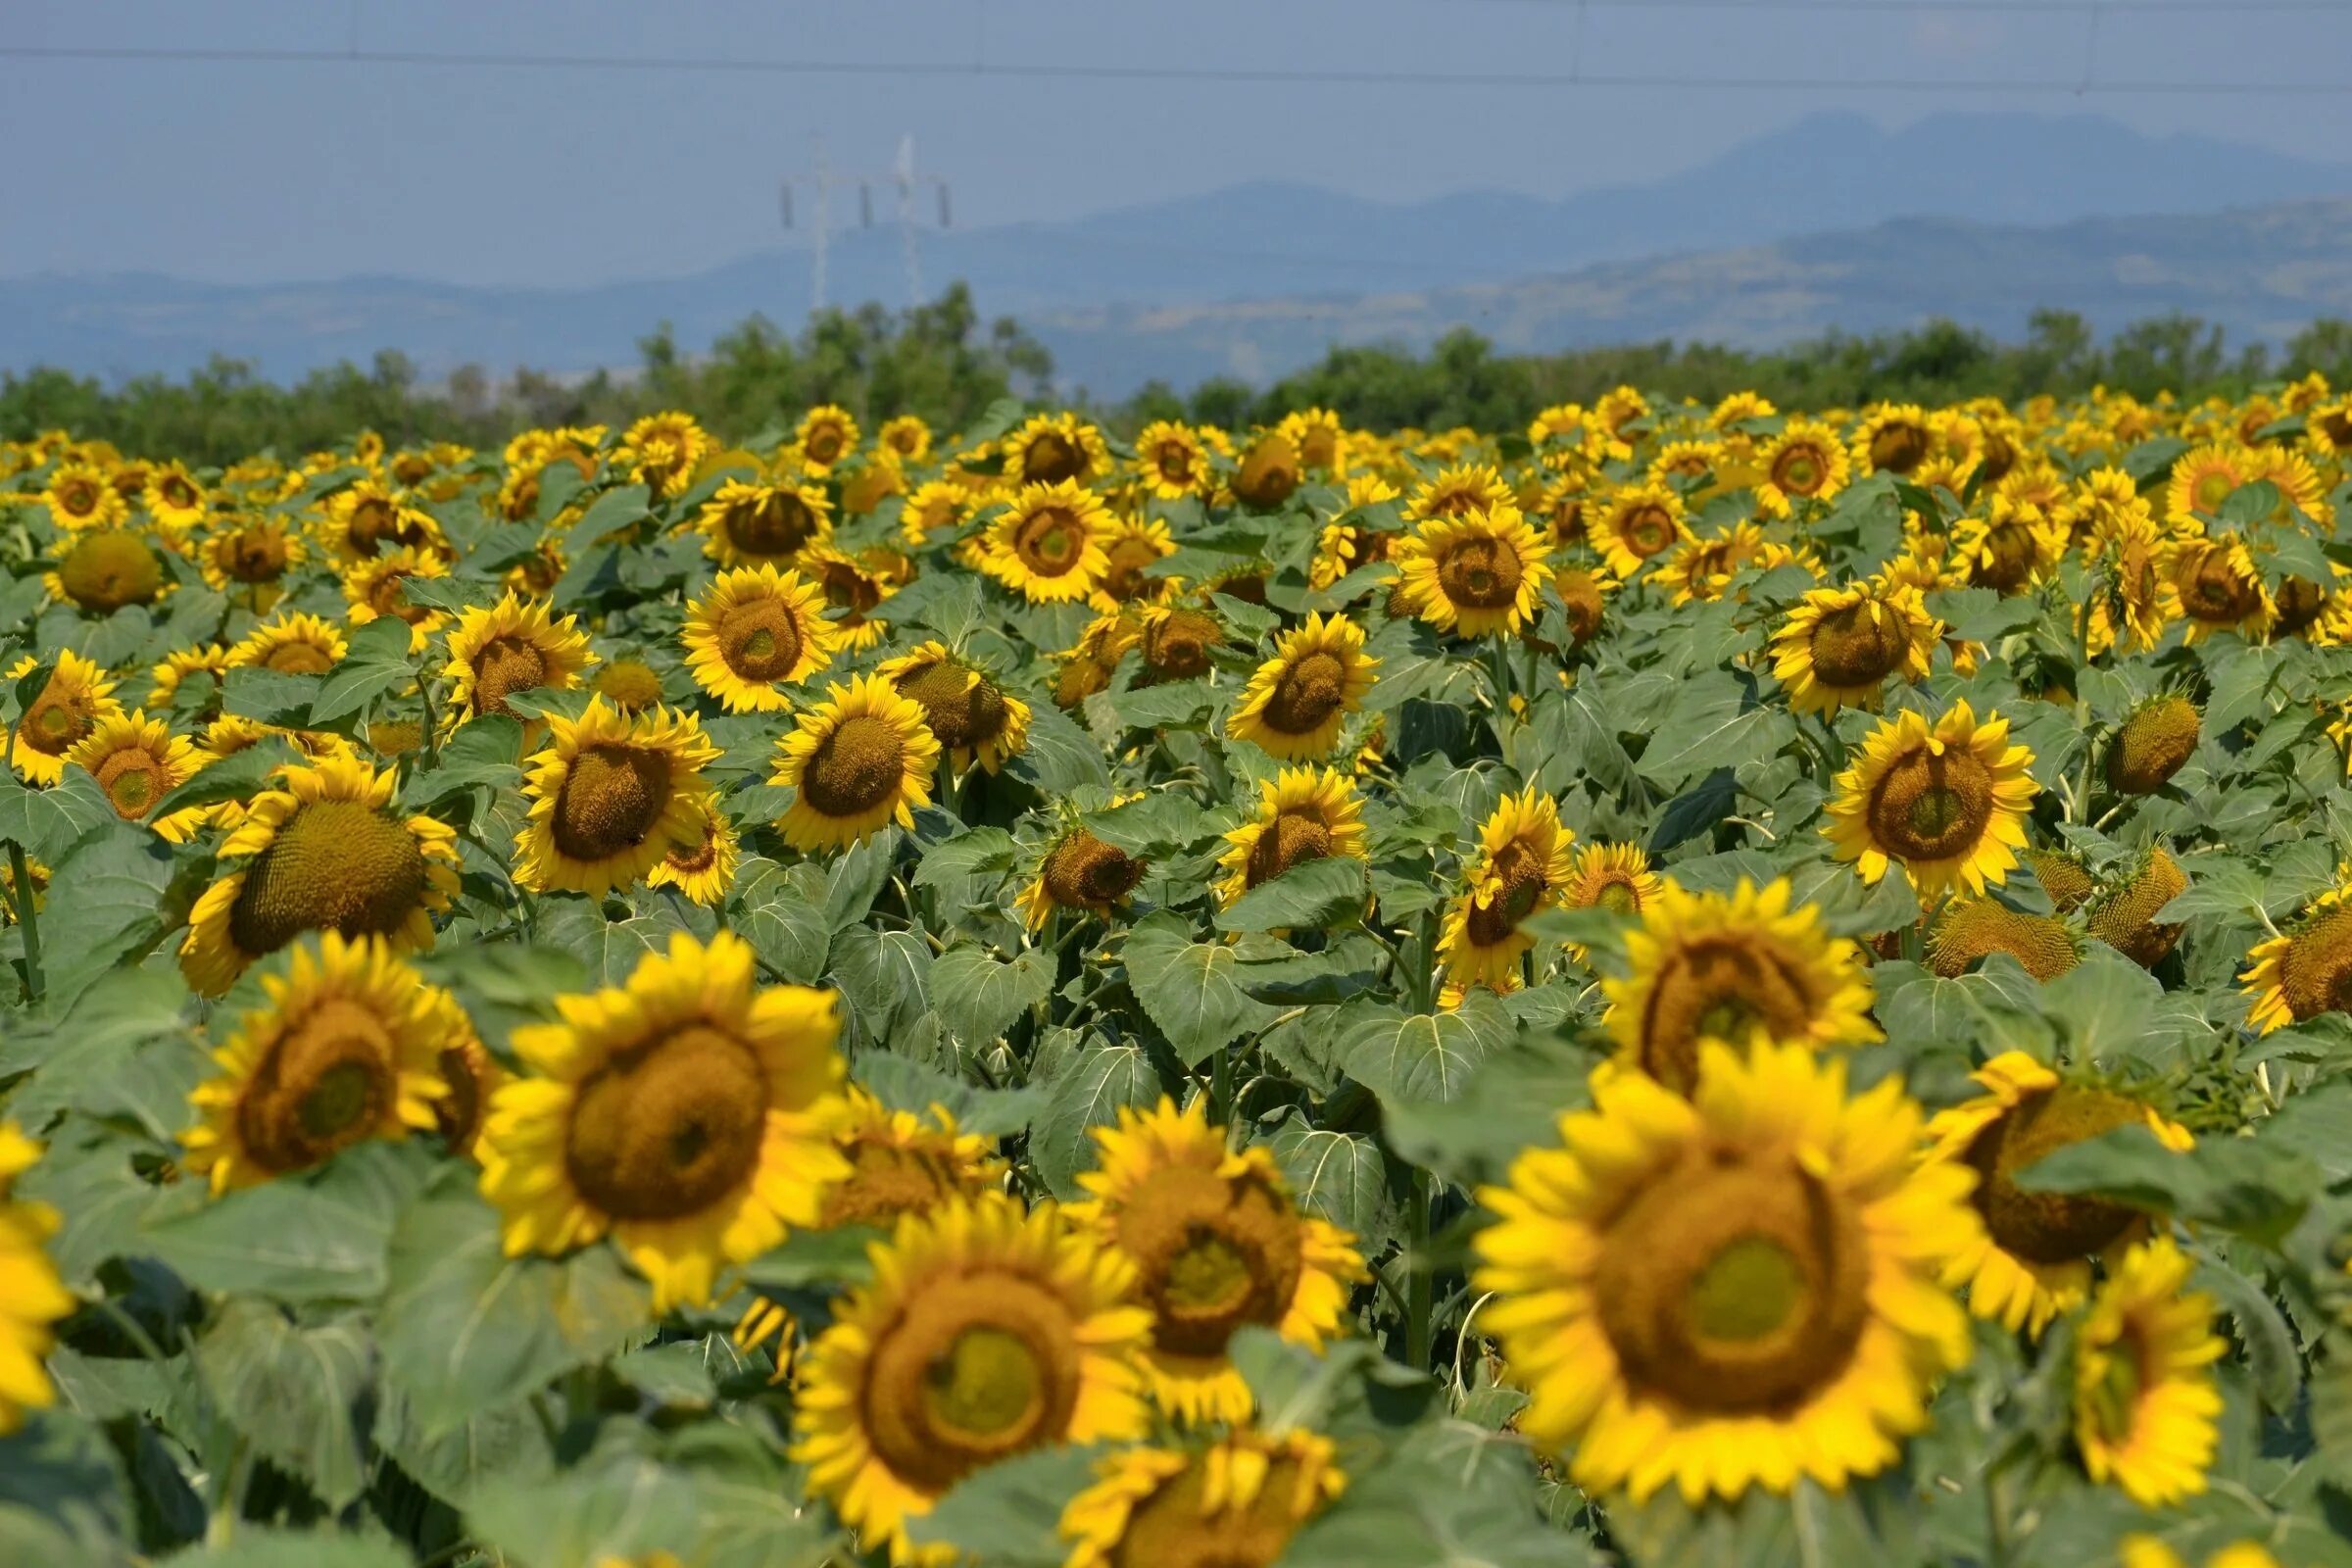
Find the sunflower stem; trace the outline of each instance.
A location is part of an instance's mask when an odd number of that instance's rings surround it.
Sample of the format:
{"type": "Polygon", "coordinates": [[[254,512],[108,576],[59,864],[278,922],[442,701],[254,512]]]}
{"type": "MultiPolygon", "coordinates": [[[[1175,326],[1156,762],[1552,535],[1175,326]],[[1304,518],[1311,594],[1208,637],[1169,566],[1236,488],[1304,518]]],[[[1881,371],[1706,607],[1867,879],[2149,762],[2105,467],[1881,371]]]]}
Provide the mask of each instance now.
{"type": "Polygon", "coordinates": [[[1427,1170],[1415,1168],[1412,1178],[1406,1286],[1406,1364],[1421,1371],[1431,1370],[1434,1281],[1428,1254],[1431,1226],[1432,1179],[1427,1170]]]}
{"type": "Polygon", "coordinates": [[[44,990],[35,897],[24,848],[12,840],[8,846],[11,880],[11,897],[22,933],[24,976],[24,992],[27,1002],[39,1002],[44,990]]]}
{"type": "Polygon", "coordinates": [[[1209,1119],[1212,1124],[1230,1129],[1233,1102],[1231,1045],[1216,1050],[1211,1058],[1211,1074],[1209,1119]]]}
{"type": "Polygon", "coordinates": [[[1489,640],[1487,648],[1490,674],[1494,685],[1494,701],[1498,718],[1509,714],[1509,699],[1513,686],[1510,669],[1508,638],[1498,635],[1489,640]]]}

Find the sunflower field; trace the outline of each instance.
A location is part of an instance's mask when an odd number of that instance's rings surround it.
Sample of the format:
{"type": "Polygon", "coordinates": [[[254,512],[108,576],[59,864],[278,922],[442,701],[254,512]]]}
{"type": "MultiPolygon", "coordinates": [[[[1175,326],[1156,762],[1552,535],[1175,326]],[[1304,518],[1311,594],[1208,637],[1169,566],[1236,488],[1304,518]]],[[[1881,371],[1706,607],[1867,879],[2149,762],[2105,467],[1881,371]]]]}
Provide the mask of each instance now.
{"type": "Polygon", "coordinates": [[[1000,405],[959,433],[822,406],[731,445],[684,416],[520,433],[498,454],[377,440],[203,469],[53,432],[0,451],[0,1562],[201,1568],[1537,1567],[1570,1564],[2352,1565],[2352,402],[2314,376],[2230,403],[2121,397],[1784,412],[1753,394],[1699,408],[1622,389],[1509,431],[1364,431],[1318,408],[1238,431],[1000,405]]]}

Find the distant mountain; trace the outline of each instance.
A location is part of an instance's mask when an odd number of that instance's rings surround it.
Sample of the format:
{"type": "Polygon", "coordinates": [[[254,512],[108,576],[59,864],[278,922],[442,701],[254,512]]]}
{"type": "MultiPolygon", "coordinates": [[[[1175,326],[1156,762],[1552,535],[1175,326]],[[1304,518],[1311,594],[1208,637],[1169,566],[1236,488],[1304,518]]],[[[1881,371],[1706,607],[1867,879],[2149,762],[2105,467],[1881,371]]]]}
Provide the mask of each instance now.
{"type": "MultiPolygon", "coordinates": [[[[1150,312],[1275,298],[1286,320],[1303,296],[1341,303],[1393,294],[1438,298],[1515,277],[1566,273],[1640,257],[1762,246],[1907,219],[1928,225],[2044,225],[2152,212],[2190,212],[2352,195],[2352,165],[2315,162],[2192,136],[2150,137],[2095,116],[1935,115],[1891,132],[1859,116],[1823,113],[1665,180],[1551,201],[1478,191],[1411,204],[1384,204],[1305,186],[1258,183],[1060,222],[1008,225],[922,236],[924,277],[969,281],[983,311],[1057,324],[1078,352],[1079,379],[1107,392],[1153,372],[1181,376],[1185,368],[1111,358],[1099,338],[1104,323],[1152,319],[1150,312]]],[[[181,371],[220,352],[248,361],[273,378],[397,347],[432,376],[472,362],[500,373],[522,364],[561,372],[634,364],[638,337],[663,319],[694,349],[754,312],[797,321],[809,294],[808,253],[781,249],[690,277],[566,290],[474,288],[389,277],[222,287],[147,274],[0,280],[0,368],[49,363],[106,376],[181,371]]],[[[835,299],[902,302],[906,292],[898,235],[884,227],[837,233],[828,263],[835,299]]],[[[1910,298],[1913,315],[1942,303],[1923,286],[1910,298]]],[[[1268,344],[1260,359],[1269,369],[1298,356],[1268,344]]],[[[1699,330],[1669,321],[1654,330],[1699,330]]]]}

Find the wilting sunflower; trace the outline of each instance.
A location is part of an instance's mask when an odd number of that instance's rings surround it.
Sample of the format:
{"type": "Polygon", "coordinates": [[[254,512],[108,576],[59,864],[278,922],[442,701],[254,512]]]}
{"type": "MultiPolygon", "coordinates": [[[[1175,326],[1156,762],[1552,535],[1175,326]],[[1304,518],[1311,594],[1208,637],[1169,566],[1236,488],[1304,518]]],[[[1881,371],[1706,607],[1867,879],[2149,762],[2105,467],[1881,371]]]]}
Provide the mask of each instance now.
{"type": "Polygon", "coordinates": [[[1200,437],[1188,426],[1177,421],[1159,420],[1147,424],[1135,439],[1135,467],[1150,494],[1161,500],[1177,500],[1205,493],[1215,483],[1208,453],[1200,437]]]}
{"type": "MultiPolygon", "coordinates": [[[[98,720],[89,734],[67,754],[66,762],[82,767],[96,778],[119,816],[127,821],[147,821],[160,800],[195,773],[204,760],[185,737],[173,735],[166,722],[135,710],[127,714],[120,711],[98,720]]],[[[209,813],[210,808],[201,806],[178,810],[151,822],[156,832],[169,842],[183,843],[209,813]]]]}
{"type": "Polygon", "coordinates": [[[301,536],[290,530],[284,519],[273,516],[233,516],[204,536],[194,549],[198,568],[208,586],[261,612],[275,602],[283,578],[307,559],[308,548],[301,536]]]}
{"type": "Polygon", "coordinates": [[[2038,788],[2029,771],[2033,754],[2024,746],[2008,744],[2009,722],[1995,714],[1979,723],[1966,701],[1959,701],[1933,726],[1915,710],[1880,724],[1868,738],[1862,759],[1837,778],[1839,794],[1827,808],[1831,820],[1823,830],[1838,859],[1854,861],[1864,883],[1876,885],[1892,865],[1900,865],[1923,900],[1963,885],[1974,894],[2004,882],[2026,841],[2023,825],[2038,788]]]}
{"type": "Polygon", "coordinates": [[[778,741],[775,770],[767,782],[796,790],[796,798],[777,824],[789,845],[804,851],[852,847],[895,821],[911,829],[913,808],[928,805],[941,749],[927,725],[924,708],[876,673],[831,685],[824,703],[801,716],[795,730],[778,741]]]}
{"type": "Polygon", "coordinates": [[[699,687],[718,699],[728,712],[774,711],[790,708],[793,698],[780,688],[797,683],[830,663],[839,636],[825,616],[822,592],[797,572],[763,564],[721,571],[702,598],[690,604],[682,634],[689,667],[699,687]]]}
{"type": "MultiPolygon", "coordinates": [[[[122,705],[112,697],[116,684],[96,662],[69,650],[60,652],[48,681],[24,709],[14,726],[10,764],[25,783],[46,788],[61,781],[69,754],[94,732],[100,722],[122,713],[122,705]]],[[[6,679],[14,684],[33,672],[40,662],[29,655],[9,669],[6,679]]]]}
{"type": "Polygon", "coordinates": [[[43,1365],[55,1343],[54,1325],[71,1314],[77,1306],[43,1248],[60,1227],[60,1215],[50,1205],[14,1197],[15,1180],[37,1161],[41,1149],[11,1123],[0,1123],[0,1437],[18,1431],[28,1412],[53,1405],[56,1392],[43,1365]]]}
{"type": "Polygon", "coordinates": [[[518,599],[511,591],[489,608],[467,608],[447,638],[448,661],[443,672],[452,682],[452,721],[458,723],[488,712],[514,715],[506,699],[518,692],[576,688],[581,672],[594,659],[587,637],[570,614],[555,615],[545,601],[518,599]]]}
{"type": "Polygon", "coordinates": [[[1894,1077],[1849,1099],[1842,1060],[1817,1058],[1805,1047],[1759,1045],[1747,1056],[1711,1042],[1702,1050],[1691,1100],[1635,1072],[1597,1075],[1593,1109],[1559,1118],[1564,1148],[1521,1152],[1505,1185],[1480,1195],[1499,1221],[1479,1235],[1474,1289],[1498,1294],[1481,1321],[1500,1342],[1510,1377],[1532,1395],[1520,1428],[1544,1448],[1567,1455],[1573,1480],[1592,1492],[1627,1487],[1638,1500],[1670,1483],[1693,1505],[1712,1493],[1731,1499],[1757,1486],[1785,1494],[1803,1476],[1833,1490],[1894,1462],[1900,1439],[1925,1426],[1933,1382],[1969,1356],[1967,1317],[1936,1282],[1936,1268],[1953,1234],[1969,1228],[1966,1170],[1913,1161],[1921,1114],[1894,1077]]]}
{"type": "Polygon", "coordinates": [[[1089,595],[1092,607],[1104,613],[1113,612],[1125,604],[1152,600],[1172,589],[1172,579],[1147,576],[1147,569],[1178,548],[1165,521],[1158,519],[1119,518],[1110,525],[1103,542],[1106,565],[1100,585],[1089,595]]]}
{"type": "Polygon", "coordinates": [[[436,520],[411,503],[405,493],[371,479],[361,479],[329,497],[317,531],[323,545],[340,564],[369,559],[387,549],[409,547],[446,553],[448,544],[436,520]]]}
{"type": "Polygon", "coordinates": [[[108,483],[104,472],[87,463],[72,462],[60,464],[52,472],[41,498],[54,521],[62,530],[73,531],[111,527],[121,524],[128,516],[128,508],[122,497],[108,483]]]}
{"type": "Polygon", "coordinates": [[[1007,483],[1024,486],[1086,485],[1109,472],[1110,457],[1100,431],[1092,423],[1066,413],[1035,415],[1003,440],[1004,476],[1007,483]]]}
{"type": "Polygon", "coordinates": [[[1853,440],[1853,460],[1865,474],[1886,471],[1908,476],[1932,456],[1936,448],[1936,433],[1924,410],[1916,404],[1880,404],[1869,411],[1860,423],[1853,440]]]}
{"type": "Polygon", "coordinates": [[[1520,983],[1520,960],[1534,943],[1520,928],[1523,920],[1557,902],[1559,891],[1574,877],[1573,833],[1559,823],[1557,802],[1532,785],[1519,795],[1505,795],[1481,828],[1479,860],[1469,869],[1468,886],[1446,914],[1438,943],[1447,980],[1459,984],[1484,983],[1496,990],[1510,990],[1520,983]]]}
{"type": "Polygon", "coordinates": [[[196,901],[178,956],[190,987],[207,996],[220,996],[245,968],[310,931],[333,931],[350,938],[381,936],[399,953],[432,946],[432,915],[448,908],[458,889],[456,833],[427,815],[398,816],[390,808],[397,778],[345,752],[280,769],[275,786],[246,803],[235,826],[220,844],[219,879],[196,901]]]}
{"type": "Polygon", "coordinates": [[[340,581],[348,606],[346,621],[354,627],[384,616],[400,619],[410,627],[412,655],[422,654],[431,636],[449,619],[447,612],[411,602],[405,586],[412,579],[446,578],[449,568],[439,556],[405,546],[348,567],[340,581]]]}
{"type": "Polygon", "coordinates": [[[2143,796],[2156,793],[2192,757],[2200,740],[2202,715],[2194,704],[2177,694],[2148,700],[2135,709],[2107,747],[2104,771],[2109,787],[2121,795],[2143,796]]]}
{"type": "Polygon", "coordinates": [[[903,1215],[921,1214],[951,1200],[983,1197],[1002,1174],[1002,1163],[992,1155],[993,1140],[959,1131],[953,1113],[935,1104],[924,1115],[887,1106],[860,1086],[848,1087],[845,1107],[833,1119],[833,1143],[851,1166],[851,1175],[826,1187],[816,1226],[891,1225],[903,1215]]]}
{"type": "Polygon", "coordinates": [[[1328,758],[1335,749],[1346,715],[1358,710],[1374,682],[1380,661],[1364,657],[1365,634],[1361,626],[1344,616],[1310,612],[1304,624],[1280,634],[1272,656],[1252,675],[1226,724],[1229,738],[1254,744],[1277,759],[1294,761],[1328,758]]]}
{"type": "Polygon", "coordinates": [[[434,1105],[449,1091],[440,1066],[442,1053],[471,1036],[471,1027],[451,993],[427,984],[377,936],[348,940],[331,930],[297,943],[285,971],[261,977],[268,1004],[244,1014],[234,1035],[213,1055],[220,1072],[189,1094],[198,1123],[183,1137],[190,1173],[208,1176],[215,1195],[318,1165],[344,1148],[368,1139],[397,1139],[437,1126],[434,1105]]]}
{"type": "Polygon", "coordinates": [[[759,484],[730,478],[699,510],[694,524],[705,534],[705,553],[725,566],[787,565],[806,548],[828,541],[832,533],[831,503],[820,486],[807,483],[759,484]]]}
{"type": "Polygon", "coordinates": [[[1876,708],[1885,682],[1894,676],[1915,683],[1927,678],[1941,623],[1929,613],[1919,590],[1885,580],[1808,591],[1773,638],[1774,672],[1788,692],[1792,711],[1833,715],[1845,707],[1876,708]]]}
{"type": "Polygon", "coordinates": [[[51,598],[91,615],[109,615],[125,606],[154,604],[174,586],[166,575],[158,551],[138,532],[125,528],[90,529],[65,538],[65,548],[55,569],[43,573],[43,584],[51,598]]]}
{"type": "Polygon", "coordinates": [[[2166,1507],[2204,1491],[2218,1446],[2223,1399],[2210,1366],[2228,1352],[2228,1344],[2211,1330],[2217,1304],[2211,1295],[2183,1290],[2194,1263],[2166,1236],[2132,1249],[2102,1287],[2080,1330],[2075,1364],[2074,1434],[2091,1481],[2112,1483],[2144,1508],[2166,1507]]]}
{"type": "Polygon", "coordinates": [[[1933,1160],[1974,1169],[1979,1179],[1971,1197],[1981,1224],[1960,1233],[1945,1266],[1945,1284],[1968,1287],[1970,1309],[1977,1315],[2038,1336],[2053,1316],[2079,1305],[2087,1295],[2093,1254],[2115,1255],[2149,1233],[2146,1214],[2106,1199],[2038,1191],[2017,1185],[2015,1175],[2059,1149],[2128,1126],[2146,1126],[2169,1149],[2191,1148],[2192,1136],[2132,1095],[2098,1083],[2070,1083],[2024,1052],[2011,1051],[1994,1057],[1972,1076],[1986,1093],[1937,1113],[1926,1127],[1933,1160]]]}
{"type": "Polygon", "coordinates": [[[1542,539],[1515,508],[1428,517],[1397,543],[1393,556],[1399,568],[1398,591],[1404,608],[1443,631],[1465,638],[1516,633],[1538,614],[1544,588],[1552,575],[1542,539]]]}
{"type": "Polygon", "coordinates": [[[1587,512],[1591,542],[1600,551],[1609,569],[1623,579],[1631,579],[1646,565],[1691,538],[1683,498],[1669,486],[1655,482],[1623,486],[1587,512]]]}
{"type": "Polygon", "coordinates": [[[712,800],[701,804],[702,828],[698,836],[671,844],[661,862],[647,874],[648,885],[655,887],[672,886],[693,903],[710,907],[722,903],[733,884],[742,856],[733,824],[712,800]]]}
{"type": "Polygon", "coordinates": [[[1366,844],[1361,801],[1348,774],[1327,767],[1304,766],[1281,769],[1275,777],[1258,782],[1258,803],[1251,818],[1223,836],[1229,846],[1218,862],[1225,873],[1215,886],[1220,906],[1230,906],[1250,890],[1306,861],[1333,857],[1363,858],[1366,844]]]}
{"type": "Polygon", "coordinates": [[[1743,879],[1731,894],[1688,892],[1669,880],[1643,907],[1642,924],[1626,934],[1629,973],[1601,982],[1608,1004],[1604,1022],[1618,1044],[1619,1059],[1677,1092],[1690,1092],[1705,1044],[1716,1041],[1740,1050],[1760,1039],[1802,1043],[1813,1049],[1853,1046],[1882,1038],[1870,1015],[1872,990],[1856,944],[1828,934],[1817,906],[1794,906],[1791,884],[1784,877],[1759,890],[1743,879]]]}
{"type": "Polygon", "coordinates": [[[2252,999],[2247,1022],[2263,1034],[2328,1012],[2352,1012],[2352,883],[2323,892],[2284,931],[2258,944],[2248,956],[2248,967],[2240,976],[2241,989],[2252,999]]]}
{"type": "Polygon", "coordinates": [[[2178,598],[2185,625],[2185,641],[2191,646],[2220,631],[2231,630],[2252,641],[2267,638],[2278,611],[2243,541],[2230,534],[2209,538],[2186,538],[2169,542],[2162,555],[2162,571],[2178,598]]]}
{"type": "Polygon", "coordinates": [[[1792,419],[1763,448],[1755,460],[1763,476],[1754,489],[1759,506],[1768,515],[1788,516],[1798,501],[1829,502],[1843,490],[1851,474],[1845,448],[1834,429],[1820,422],[1792,419]]]}
{"type": "Polygon", "coordinates": [[[230,649],[227,662],[229,668],[253,667],[294,674],[314,674],[328,671],[344,658],[348,644],[340,629],[322,618],[307,612],[294,612],[258,625],[230,649]]]}
{"type": "Polygon", "coordinates": [[[657,499],[673,499],[692,487],[700,465],[716,450],[716,443],[692,416],[672,410],[644,416],[629,426],[612,458],[615,466],[627,468],[633,481],[649,486],[657,499]]]}
{"type": "Polygon", "coordinates": [[[908,654],[884,662],[874,673],[922,710],[924,726],[948,758],[951,778],[969,769],[975,761],[991,776],[1026,746],[1031,710],[1027,703],[1003,691],[991,676],[935,640],[927,641],[908,654]]]}
{"type": "Polygon", "coordinates": [[[517,884],[537,892],[573,891],[599,896],[640,881],[675,848],[692,846],[702,839],[711,788],[702,770],[720,756],[694,715],[658,709],[636,715],[625,715],[594,697],[576,721],[551,714],[546,746],[526,763],[527,825],[516,835],[514,874],[517,884]]]}
{"type": "Polygon", "coordinates": [[[1927,944],[1927,966],[1947,979],[1966,973],[1980,961],[1996,953],[2009,954],[2034,979],[2049,980],[2072,969],[2080,959],[2081,942],[2063,920],[2012,909],[1992,897],[1953,899],[1938,913],[1927,944]]]}
{"type": "Polygon", "coordinates": [[[1134,1362],[1151,1333],[1151,1313],[1132,1302],[1135,1265],[1073,1227],[1049,1203],[1024,1213],[1012,1200],[993,1195],[901,1218],[887,1247],[876,1248],[874,1279],[835,1301],[834,1321],[804,1356],[794,1415],[794,1459],[808,1466],[809,1490],[825,1497],[869,1551],[887,1550],[894,1564],[946,1565],[958,1557],[951,1546],[915,1547],[905,1529],[968,1473],[1014,1454],[1056,1444],[1126,1440],[1140,1436],[1150,1420],[1134,1362]]]}
{"type": "Polygon", "coordinates": [[[829,1136],[843,1077],[838,1000],[832,993],[797,986],[760,987],[751,946],[723,930],[706,946],[684,931],[672,934],[665,954],[647,953],[622,986],[557,998],[563,1022],[516,1028],[512,1044],[527,1072],[496,1090],[479,1141],[482,1194],[502,1211],[506,1254],[561,1254],[610,1236],[653,1287],[656,1311],[710,1302],[721,1271],[781,1245],[789,1227],[815,1223],[824,1186],[851,1174],[829,1136]]]}
{"type": "Polygon", "coordinates": [[[1109,564],[1104,545],[1111,531],[1111,517],[1100,498],[1068,479],[1051,483],[1025,486],[990,530],[983,568],[1032,602],[1056,602],[1088,598],[1097,590],[1109,564]]]}
{"type": "MultiPolygon", "coordinates": [[[[1072,825],[1063,830],[1042,857],[1037,873],[1018,896],[1026,927],[1033,932],[1043,931],[1056,909],[1066,908],[1104,917],[1123,905],[1150,868],[1148,862],[1101,840],[1082,826],[1072,825]]],[[[1110,808],[1142,797],[1137,795],[1112,799],[1110,808]]]]}
{"type": "Polygon", "coordinates": [[[1241,1426],[1203,1446],[1136,1446],[1116,1452],[1098,1462],[1096,1483],[1070,1500],[1061,1514],[1059,1534],[1075,1544],[1063,1568],[1141,1568],[1145,1565],[1191,1565],[1195,1568],[1271,1568],[1296,1533],[1344,1491],[1347,1479],[1334,1461],[1331,1440],[1297,1428],[1276,1435],[1241,1426]]]}
{"type": "Polygon", "coordinates": [[[2181,922],[2161,923],[2156,917],[2166,905],[2188,887],[2188,879],[2176,859],[2160,847],[2150,847],[2131,875],[2093,901],[2085,914],[2088,932],[2148,969],[2162,961],[2179,942],[2183,926],[2181,922]]]}
{"type": "Polygon", "coordinates": [[[1367,1277],[1352,1234],[1300,1212],[1280,1170],[1262,1147],[1229,1153],[1226,1129],[1211,1126],[1200,1099],[1181,1112],[1165,1095],[1151,1111],[1121,1106],[1116,1127],[1098,1127],[1099,1168],[1078,1177],[1091,1199],[1068,1207],[1069,1215],[1135,1265],[1138,1293],[1152,1314],[1152,1348],[1142,1358],[1152,1392],[1162,1408],[1180,1422],[1244,1421],[1251,1408],[1251,1395],[1225,1352],[1232,1334],[1247,1326],[1268,1327],[1294,1343],[1316,1348],[1338,1332],[1351,1284],[1367,1277]]]}

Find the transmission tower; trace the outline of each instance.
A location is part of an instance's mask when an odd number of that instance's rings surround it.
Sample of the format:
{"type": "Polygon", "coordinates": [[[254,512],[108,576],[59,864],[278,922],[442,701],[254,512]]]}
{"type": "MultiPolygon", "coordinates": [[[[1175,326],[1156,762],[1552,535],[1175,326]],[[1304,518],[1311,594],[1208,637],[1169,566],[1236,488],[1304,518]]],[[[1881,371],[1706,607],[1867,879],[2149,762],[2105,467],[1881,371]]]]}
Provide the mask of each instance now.
{"type": "Polygon", "coordinates": [[[920,191],[926,186],[936,194],[937,224],[943,230],[952,225],[950,191],[945,179],[917,172],[912,134],[902,137],[894,167],[887,174],[850,174],[835,172],[827,162],[822,135],[815,137],[812,172],[786,178],[779,188],[782,224],[789,231],[801,226],[795,203],[795,188],[806,189],[809,196],[808,220],[812,241],[812,311],[824,310],[827,294],[827,270],[831,224],[830,196],[837,186],[855,183],[858,191],[860,227],[871,228],[874,223],[873,188],[886,184],[895,188],[909,307],[923,303],[919,259],[917,203],[920,191]]]}

